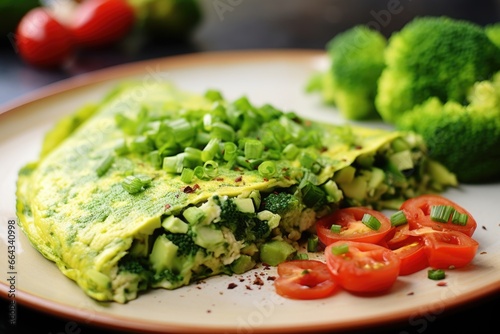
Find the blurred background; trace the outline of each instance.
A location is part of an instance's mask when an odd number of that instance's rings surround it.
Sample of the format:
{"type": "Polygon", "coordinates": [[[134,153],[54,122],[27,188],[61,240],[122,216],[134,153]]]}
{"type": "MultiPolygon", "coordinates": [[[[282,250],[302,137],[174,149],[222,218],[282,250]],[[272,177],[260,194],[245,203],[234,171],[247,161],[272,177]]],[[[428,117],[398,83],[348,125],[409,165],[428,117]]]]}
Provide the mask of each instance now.
{"type": "MultiPolygon", "coordinates": [[[[125,0],[133,10],[134,20],[127,31],[112,41],[99,46],[75,46],[64,59],[49,66],[41,66],[34,64],[44,52],[43,46],[33,46],[24,40],[16,29],[28,11],[43,5],[61,21],[78,22],[75,16],[76,7],[92,1],[107,2],[116,0],[85,0],[79,1],[53,0],[0,0],[0,105],[20,100],[26,95],[46,85],[75,76],[116,65],[154,58],[201,52],[250,49],[324,49],[327,42],[338,33],[358,24],[365,24],[380,31],[387,37],[417,16],[442,15],[471,21],[483,26],[500,20],[500,0],[306,0],[125,0]]],[[[496,296],[477,305],[467,305],[465,309],[442,319],[429,321],[429,327],[424,328],[425,333],[444,333],[467,318],[482,325],[485,333],[495,332],[494,321],[499,301],[496,296]]],[[[49,333],[62,331],[69,322],[42,314],[19,305],[17,333],[49,333]],[[38,327],[35,331],[32,327],[33,323],[38,327]]],[[[102,24],[113,23],[115,18],[105,19],[94,12],[98,20],[81,30],[90,34],[98,32],[102,24]]],[[[6,333],[7,301],[0,299],[0,333],[6,333]]],[[[62,50],[65,41],[52,31],[46,39],[48,44],[56,42],[60,45],[51,49],[62,50]]],[[[79,333],[106,333],[82,323],[79,333]]],[[[371,333],[409,333],[404,329],[396,327],[371,333]]],[[[37,34],[41,31],[31,27],[26,34],[37,34]]],[[[118,11],[110,10],[104,14],[111,16],[118,11]]]]}
{"type": "MultiPolygon", "coordinates": [[[[135,18],[131,28],[112,42],[97,47],[75,46],[68,58],[58,66],[46,67],[35,66],[23,60],[23,50],[18,47],[23,41],[16,28],[28,10],[43,5],[62,21],[76,21],[74,7],[87,2],[105,2],[114,0],[21,0],[0,0],[0,104],[17,98],[47,84],[80,74],[115,65],[146,59],[189,53],[222,50],[280,48],[296,48],[323,49],[328,41],[338,33],[358,24],[366,24],[388,36],[416,16],[433,15],[445,15],[456,18],[465,19],[484,25],[498,21],[500,14],[500,0],[321,0],[308,1],[296,0],[124,0],[133,7],[135,18]]],[[[100,22],[90,22],[85,29],[98,31],[100,22]]],[[[106,21],[101,19],[97,10],[95,20],[106,21]]],[[[43,52],[35,49],[30,56],[37,57],[33,52],[43,52]]],[[[49,38],[53,43],[56,38],[49,38]]],[[[62,47],[55,44],[57,49],[62,47]]]]}

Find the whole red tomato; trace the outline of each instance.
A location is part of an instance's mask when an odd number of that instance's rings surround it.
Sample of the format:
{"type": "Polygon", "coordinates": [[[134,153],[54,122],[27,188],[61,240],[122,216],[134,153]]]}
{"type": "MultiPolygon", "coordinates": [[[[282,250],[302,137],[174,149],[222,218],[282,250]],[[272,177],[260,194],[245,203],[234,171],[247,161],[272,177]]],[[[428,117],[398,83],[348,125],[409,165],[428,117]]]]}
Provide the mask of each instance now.
{"type": "Polygon", "coordinates": [[[52,67],[60,65],[69,58],[73,50],[73,40],[71,32],[56,20],[53,17],[47,10],[41,7],[37,7],[28,12],[22,19],[18,25],[15,38],[16,42],[17,50],[22,59],[33,65],[43,67],[52,67]]]}
{"type": "Polygon", "coordinates": [[[100,47],[117,41],[124,37],[131,29],[135,20],[135,13],[133,8],[124,0],[86,0],[80,4],[75,8],[74,17],[69,26],[79,46],[84,47],[100,47]]]}

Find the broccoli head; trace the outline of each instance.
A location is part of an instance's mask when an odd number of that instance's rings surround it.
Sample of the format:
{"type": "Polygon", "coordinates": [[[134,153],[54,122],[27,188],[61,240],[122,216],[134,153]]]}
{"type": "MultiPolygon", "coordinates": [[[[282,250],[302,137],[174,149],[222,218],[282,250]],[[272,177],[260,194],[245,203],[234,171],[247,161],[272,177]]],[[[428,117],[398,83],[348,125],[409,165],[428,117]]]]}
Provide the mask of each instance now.
{"type": "Polygon", "coordinates": [[[264,209],[272,212],[278,214],[282,215],[288,211],[294,210],[295,208],[299,206],[299,201],[297,197],[291,194],[284,192],[276,192],[274,193],[270,193],[265,199],[262,204],[263,204],[264,209]]]}
{"type": "Polygon", "coordinates": [[[500,23],[494,23],[496,24],[491,24],[486,26],[485,29],[486,34],[491,41],[500,48],[500,23]]]}
{"type": "MultiPolygon", "coordinates": [[[[500,180],[500,152],[498,148],[500,144],[500,103],[496,105],[496,109],[484,108],[482,106],[500,101],[497,97],[473,99],[471,103],[465,106],[453,101],[449,101],[444,104],[435,97],[429,99],[403,116],[398,125],[399,129],[415,131],[423,137],[429,147],[429,156],[440,162],[456,175],[459,181],[465,183],[479,183],[500,180]]],[[[475,91],[481,91],[484,95],[487,85],[477,84],[475,91]]],[[[499,92],[492,91],[492,95],[499,92]]]]}
{"type": "Polygon", "coordinates": [[[365,26],[359,25],[337,35],[326,44],[331,63],[330,69],[323,76],[320,89],[326,102],[335,104],[345,118],[355,120],[378,118],[374,103],[377,87],[377,81],[385,65],[384,60],[384,50],[386,46],[386,38],[380,33],[365,26]]]}
{"type": "Polygon", "coordinates": [[[177,252],[178,256],[194,256],[201,248],[200,246],[196,245],[191,234],[192,233],[166,233],[167,238],[175,244],[178,248],[177,252]]]}
{"type": "Polygon", "coordinates": [[[378,111],[384,120],[391,123],[396,123],[402,114],[431,97],[437,97],[443,102],[454,101],[460,104],[465,104],[468,90],[475,82],[490,79],[493,74],[500,69],[500,49],[490,40],[482,27],[470,22],[443,17],[424,17],[415,19],[390,37],[386,50],[385,57],[386,65],[379,79],[378,86],[378,91],[375,102],[378,111]]]}

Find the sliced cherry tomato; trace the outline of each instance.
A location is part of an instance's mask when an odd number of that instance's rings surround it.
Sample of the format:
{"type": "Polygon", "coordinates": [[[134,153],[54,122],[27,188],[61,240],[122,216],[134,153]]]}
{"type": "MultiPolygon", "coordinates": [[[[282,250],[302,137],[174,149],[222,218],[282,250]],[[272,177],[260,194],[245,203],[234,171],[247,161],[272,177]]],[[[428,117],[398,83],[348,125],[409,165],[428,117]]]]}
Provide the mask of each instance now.
{"type": "Polygon", "coordinates": [[[382,213],[368,208],[360,207],[351,207],[334,211],[333,213],[318,220],[316,224],[316,229],[318,237],[323,244],[327,245],[340,240],[347,240],[361,242],[378,243],[388,234],[391,229],[391,224],[389,219],[382,213]],[[379,228],[375,230],[365,225],[362,221],[364,214],[369,214],[378,220],[381,224],[379,228]],[[341,225],[341,230],[337,233],[331,231],[331,225],[341,225]]]}
{"type": "Polygon", "coordinates": [[[53,17],[47,10],[41,7],[36,7],[28,12],[21,20],[17,28],[16,39],[16,44],[19,54],[23,60],[32,65],[43,67],[53,67],[62,65],[63,62],[69,58],[73,50],[73,38],[71,32],[57,21],[53,17]]]}
{"type": "Polygon", "coordinates": [[[326,247],[325,252],[326,263],[332,274],[334,281],[348,291],[360,293],[369,293],[382,292],[388,290],[394,283],[399,275],[400,265],[400,258],[391,250],[379,245],[362,242],[344,241],[338,241],[326,247]],[[346,252],[338,254],[334,251],[345,248],[347,247],[346,252]]]}
{"type": "Polygon", "coordinates": [[[424,269],[428,267],[429,265],[426,252],[425,243],[421,237],[415,237],[409,236],[405,240],[405,244],[400,243],[398,248],[393,249],[393,252],[399,257],[401,261],[400,266],[399,275],[409,275],[424,269]]]}
{"type": "Polygon", "coordinates": [[[477,226],[477,223],[470,213],[458,204],[450,200],[438,195],[422,195],[405,201],[401,207],[405,214],[411,229],[417,229],[426,226],[436,230],[454,230],[464,233],[469,236],[472,236],[477,226]],[[469,215],[465,225],[456,224],[451,222],[451,218],[448,222],[444,223],[433,221],[430,216],[432,206],[440,205],[451,206],[460,213],[469,215]]]}
{"type": "Polygon", "coordinates": [[[337,285],[333,280],[329,270],[324,262],[314,260],[294,260],[280,263],[277,268],[279,277],[273,282],[277,293],[284,297],[294,299],[318,299],[327,297],[333,294],[337,289],[337,285]]]}
{"type": "Polygon", "coordinates": [[[461,232],[450,230],[446,230],[438,231],[428,227],[409,231],[410,234],[416,236],[421,236],[425,243],[425,249],[428,260],[429,266],[436,269],[458,268],[465,266],[471,262],[475,256],[479,245],[478,242],[467,235],[461,232]]]}
{"type": "Polygon", "coordinates": [[[80,46],[89,47],[97,47],[109,44],[117,41],[124,37],[131,29],[135,20],[135,16],[133,8],[124,0],[87,0],[76,7],[74,14],[74,18],[70,24],[70,28],[80,46]]]}

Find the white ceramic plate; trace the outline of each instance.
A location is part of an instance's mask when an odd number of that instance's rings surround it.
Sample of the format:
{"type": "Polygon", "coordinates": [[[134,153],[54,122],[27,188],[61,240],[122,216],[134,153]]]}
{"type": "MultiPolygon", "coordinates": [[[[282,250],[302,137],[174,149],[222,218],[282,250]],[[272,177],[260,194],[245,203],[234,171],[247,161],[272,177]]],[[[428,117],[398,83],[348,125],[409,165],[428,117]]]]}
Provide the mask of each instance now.
{"type": "MultiPolygon", "coordinates": [[[[242,275],[214,277],[197,284],[172,291],[158,290],[150,292],[127,304],[99,303],[89,298],[70,280],[61,274],[55,266],[34,250],[19,229],[15,230],[15,268],[9,270],[7,245],[9,220],[15,220],[15,184],[17,171],[25,163],[36,158],[44,134],[60,116],[70,113],[87,101],[98,101],[118,80],[135,77],[146,85],[158,80],[171,80],[183,89],[201,93],[210,88],[220,89],[228,99],[234,99],[246,94],[256,104],[271,103],[284,110],[293,110],[307,117],[332,122],[343,122],[337,112],[321,105],[319,97],[304,94],[304,85],[314,71],[324,68],[326,59],[321,51],[283,50],[277,51],[225,52],[180,56],[130,64],[85,75],[52,85],[22,100],[0,109],[0,263],[2,270],[0,277],[0,291],[5,298],[9,292],[8,272],[15,271],[16,302],[50,313],[79,321],[112,328],[134,330],[145,332],[309,332],[317,330],[336,330],[351,329],[413,319],[426,314],[439,314],[445,310],[485,296],[500,290],[500,207],[498,203],[500,184],[465,186],[448,191],[444,194],[468,209],[476,218],[479,226],[473,237],[480,243],[478,254],[470,266],[459,270],[448,271],[447,285],[443,287],[426,278],[426,271],[400,278],[387,294],[374,297],[360,297],[341,291],[330,298],[313,301],[297,301],[281,298],[274,293],[272,281],[266,279],[274,274],[273,270],[258,270],[242,275]],[[256,277],[261,277],[263,285],[256,284],[256,277]],[[230,282],[238,285],[233,289],[227,289],[230,282]]],[[[372,122],[369,126],[381,126],[372,122]]]]}

